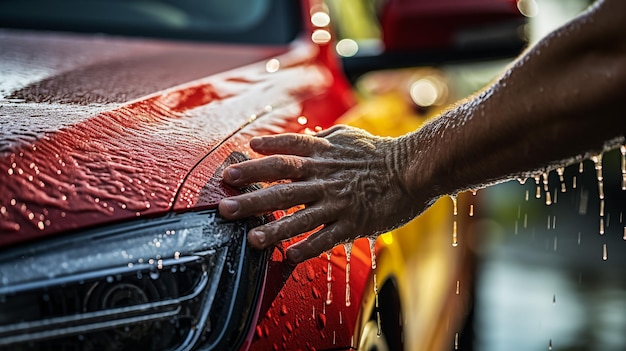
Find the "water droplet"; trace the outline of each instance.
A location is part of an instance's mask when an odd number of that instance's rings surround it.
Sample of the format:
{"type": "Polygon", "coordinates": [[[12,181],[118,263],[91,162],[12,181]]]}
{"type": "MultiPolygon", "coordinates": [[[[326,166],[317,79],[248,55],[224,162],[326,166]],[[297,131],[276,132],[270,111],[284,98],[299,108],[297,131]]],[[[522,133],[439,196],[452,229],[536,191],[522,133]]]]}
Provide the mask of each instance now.
{"type": "Polygon", "coordinates": [[[599,233],[600,235],[604,235],[605,232],[604,219],[602,216],[600,219],[600,224],[599,233]]]}
{"type": "Polygon", "coordinates": [[[322,329],[326,327],[327,321],[326,315],[318,312],[316,320],[318,329],[322,329]]]}
{"type": "Polygon", "coordinates": [[[293,328],[292,324],[288,321],[285,323],[285,327],[289,333],[292,333],[293,332],[293,328]]]}
{"type": "Polygon", "coordinates": [[[277,59],[270,59],[266,64],[266,71],[269,73],[273,73],[278,71],[280,67],[280,61],[277,59]]]}
{"type": "Polygon", "coordinates": [[[150,278],[154,280],[157,280],[159,278],[160,274],[158,270],[151,270],[150,273],[150,278]]]}
{"type": "Polygon", "coordinates": [[[455,334],[454,345],[454,349],[457,350],[458,350],[459,346],[459,334],[457,331],[455,334]]]}
{"type": "Polygon", "coordinates": [[[460,293],[460,282],[458,279],[456,282],[456,294],[459,295],[460,293]]]}
{"type": "Polygon", "coordinates": [[[554,293],[553,296],[552,303],[555,304],[556,302],[556,296],[554,293]]]}
{"type": "Polygon", "coordinates": [[[313,298],[318,299],[322,298],[321,297],[321,294],[318,289],[314,286],[312,286],[312,294],[313,298]]]}
{"type": "Polygon", "coordinates": [[[313,266],[309,263],[307,262],[305,265],[306,271],[306,275],[308,280],[312,282],[313,281],[314,281],[316,277],[315,272],[313,266]]]}
{"type": "Polygon", "coordinates": [[[469,216],[472,217],[474,216],[474,205],[472,204],[470,204],[469,211],[469,216]]]}
{"type": "Polygon", "coordinates": [[[552,350],[553,345],[552,344],[552,339],[550,339],[549,342],[548,346],[548,350],[552,350]]]}
{"type": "Polygon", "coordinates": [[[603,253],[602,258],[604,261],[608,260],[608,252],[606,243],[604,244],[603,245],[603,253]]]}
{"type": "Polygon", "coordinates": [[[107,276],[106,281],[109,283],[113,283],[114,279],[113,276],[107,276]]]}
{"type": "Polygon", "coordinates": [[[286,305],[283,304],[280,309],[280,314],[283,316],[288,314],[288,310],[286,305]]]}
{"type": "Polygon", "coordinates": [[[557,247],[558,239],[555,235],[553,245],[553,251],[557,251],[557,247]]]}

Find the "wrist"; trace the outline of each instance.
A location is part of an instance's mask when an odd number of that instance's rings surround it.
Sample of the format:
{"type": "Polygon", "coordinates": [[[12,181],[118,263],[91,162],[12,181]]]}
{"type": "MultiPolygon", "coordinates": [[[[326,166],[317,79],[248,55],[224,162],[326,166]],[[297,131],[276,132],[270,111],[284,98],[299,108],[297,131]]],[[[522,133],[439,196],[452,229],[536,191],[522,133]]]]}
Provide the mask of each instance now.
{"type": "Polygon", "coordinates": [[[423,128],[395,139],[394,138],[393,157],[394,166],[398,171],[398,179],[401,187],[406,194],[416,203],[423,203],[427,205],[442,195],[441,189],[435,177],[435,164],[436,157],[430,144],[432,141],[423,128]]]}

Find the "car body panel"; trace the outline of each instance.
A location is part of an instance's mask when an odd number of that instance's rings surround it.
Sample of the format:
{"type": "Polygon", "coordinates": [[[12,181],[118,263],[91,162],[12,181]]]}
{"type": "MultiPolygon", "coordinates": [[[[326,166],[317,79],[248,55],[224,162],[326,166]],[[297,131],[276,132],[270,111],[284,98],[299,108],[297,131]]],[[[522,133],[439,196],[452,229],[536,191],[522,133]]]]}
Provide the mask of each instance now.
{"type": "MultiPolygon", "coordinates": [[[[216,105],[217,101],[242,95],[246,84],[237,81],[248,72],[232,71],[227,75],[200,80],[145,96],[145,92],[169,86],[182,79],[193,79],[225,69],[247,64],[287,51],[289,48],[249,48],[202,45],[183,45],[157,42],[137,43],[125,40],[98,38],[91,40],[78,36],[53,35],[34,38],[27,32],[13,60],[2,60],[2,66],[9,72],[21,72],[22,76],[5,81],[2,88],[7,97],[2,104],[2,146],[0,156],[1,226],[0,244],[13,243],[77,228],[163,212],[170,209],[178,189],[188,172],[218,144],[248,121],[251,110],[225,118],[218,114],[207,114],[209,122],[199,107],[216,105]],[[168,80],[159,74],[137,82],[133,78],[134,73],[144,77],[145,69],[181,72],[168,80]],[[82,48],[78,56],[85,60],[70,70],[62,58],[75,47],[82,48]],[[185,46],[188,56],[204,57],[196,63],[186,67],[185,46]],[[98,54],[108,48],[118,53],[100,58],[98,54]],[[161,64],[160,69],[144,64],[146,60],[161,64]],[[48,41],[61,43],[56,52],[48,41]],[[29,73],[37,74],[46,71],[42,77],[29,77],[29,73]],[[92,86],[104,81],[100,90],[92,86]],[[125,105],[118,102],[123,99],[130,99],[125,105]],[[41,59],[39,55],[47,56],[50,60],[41,59]],[[49,50],[37,51],[48,46],[49,50]]],[[[24,33],[11,31],[2,34],[3,45],[14,45],[24,33]]]]}

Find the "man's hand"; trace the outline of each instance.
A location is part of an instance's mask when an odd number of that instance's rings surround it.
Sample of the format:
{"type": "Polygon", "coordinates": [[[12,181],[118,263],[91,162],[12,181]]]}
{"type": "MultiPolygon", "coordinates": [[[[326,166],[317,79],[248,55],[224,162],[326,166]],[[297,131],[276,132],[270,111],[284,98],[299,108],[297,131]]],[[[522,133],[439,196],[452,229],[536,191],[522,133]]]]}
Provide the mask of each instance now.
{"type": "Polygon", "coordinates": [[[407,160],[403,156],[397,139],[377,137],[359,129],[343,126],[337,126],[315,135],[287,134],[252,139],[250,145],[254,151],[270,156],[229,166],[224,172],[224,182],[237,188],[256,182],[292,181],[275,184],[264,189],[221,200],[218,211],[227,219],[237,219],[290,208],[299,205],[306,205],[303,209],[270,223],[252,229],[248,234],[248,239],[252,246],[261,249],[269,247],[280,241],[305,233],[323,225],[322,229],[288,248],[286,257],[293,263],[298,263],[332,249],[335,245],[365,236],[377,235],[406,223],[427,207],[427,200],[417,200],[407,192],[406,179],[410,178],[403,174],[407,160]]]}

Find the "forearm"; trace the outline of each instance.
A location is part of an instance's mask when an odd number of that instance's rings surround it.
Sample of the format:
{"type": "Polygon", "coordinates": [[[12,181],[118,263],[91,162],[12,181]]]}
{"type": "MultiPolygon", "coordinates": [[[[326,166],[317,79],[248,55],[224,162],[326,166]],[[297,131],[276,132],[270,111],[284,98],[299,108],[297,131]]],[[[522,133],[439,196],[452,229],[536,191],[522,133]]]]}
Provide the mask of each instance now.
{"type": "Polygon", "coordinates": [[[607,141],[624,136],[626,127],[622,104],[626,99],[626,25],[624,1],[606,1],[599,6],[584,14],[543,40],[517,60],[498,81],[478,95],[435,119],[419,130],[402,138],[400,162],[406,163],[406,178],[412,193],[427,190],[434,197],[466,189],[479,187],[512,177],[522,176],[550,165],[563,164],[587,153],[600,152],[607,141]]]}

